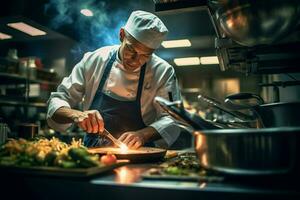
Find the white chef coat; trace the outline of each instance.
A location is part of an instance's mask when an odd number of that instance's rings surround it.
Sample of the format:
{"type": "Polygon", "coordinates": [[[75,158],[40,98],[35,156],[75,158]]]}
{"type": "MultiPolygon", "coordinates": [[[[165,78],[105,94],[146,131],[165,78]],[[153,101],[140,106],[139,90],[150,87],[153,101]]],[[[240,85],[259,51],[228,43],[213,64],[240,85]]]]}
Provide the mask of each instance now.
{"type": "MultiPolygon", "coordinates": [[[[73,69],[70,75],[64,78],[58,87],[56,92],[52,92],[48,101],[47,121],[50,127],[58,131],[64,132],[72,124],[61,124],[57,123],[51,119],[54,112],[58,109],[63,106],[72,108],[82,101],[83,110],[88,110],[91,104],[97,90],[105,68],[114,50],[118,50],[120,46],[117,45],[113,46],[108,46],[100,48],[93,52],[86,53],[83,58],[73,69]]],[[[169,100],[169,92],[174,100],[181,100],[181,96],[174,69],[170,64],[154,54],[153,53],[147,64],[141,99],[141,112],[143,120],[146,126],[151,126],[161,135],[162,139],[155,142],[156,146],[166,147],[172,145],[179,136],[181,129],[173,118],[168,115],[154,102],[154,97],[159,96],[169,100]]],[[[106,94],[116,99],[126,101],[130,101],[135,100],[140,72],[140,68],[132,72],[126,71],[121,63],[119,57],[114,62],[109,76],[103,89],[106,94]]]]}

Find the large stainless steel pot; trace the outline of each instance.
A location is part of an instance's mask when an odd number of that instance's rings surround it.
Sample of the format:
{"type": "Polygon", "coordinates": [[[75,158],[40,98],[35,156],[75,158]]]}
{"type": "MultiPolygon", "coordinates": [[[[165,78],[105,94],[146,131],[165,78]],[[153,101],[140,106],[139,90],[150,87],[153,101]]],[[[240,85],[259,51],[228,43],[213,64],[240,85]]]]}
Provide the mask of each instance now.
{"type": "Polygon", "coordinates": [[[284,127],[280,128],[251,129],[234,129],[212,130],[194,131],[195,143],[195,149],[200,162],[200,165],[205,168],[228,174],[237,175],[262,175],[285,174],[289,174],[297,171],[297,166],[299,166],[299,150],[300,146],[299,142],[300,132],[300,127],[284,127]]]}

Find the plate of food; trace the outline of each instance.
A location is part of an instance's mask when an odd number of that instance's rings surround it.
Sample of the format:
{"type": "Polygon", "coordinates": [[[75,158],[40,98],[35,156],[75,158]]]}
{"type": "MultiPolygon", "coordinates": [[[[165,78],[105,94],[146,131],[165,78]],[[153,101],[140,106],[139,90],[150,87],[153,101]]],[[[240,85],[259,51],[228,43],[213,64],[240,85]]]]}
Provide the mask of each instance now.
{"type": "Polygon", "coordinates": [[[118,159],[126,159],[131,161],[129,162],[152,162],[162,160],[166,154],[167,150],[158,148],[148,147],[141,147],[138,149],[123,149],[115,147],[100,147],[96,148],[89,148],[88,152],[95,154],[101,155],[108,154],[114,154],[117,158],[118,159]]]}
{"type": "Polygon", "coordinates": [[[37,175],[45,175],[71,177],[87,177],[106,172],[123,165],[124,165],[130,162],[127,160],[118,160],[113,154],[100,156],[97,154],[92,154],[82,145],[81,140],[77,141],[73,140],[70,145],[65,143],[56,138],[48,139],[42,138],[29,141],[24,139],[12,139],[0,147],[0,167],[2,173],[10,172],[11,173],[17,173],[37,175]]]}
{"type": "Polygon", "coordinates": [[[187,152],[189,153],[182,153],[162,163],[157,167],[151,168],[143,173],[142,176],[145,179],[172,180],[189,181],[219,181],[223,180],[223,177],[218,176],[204,169],[200,166],[197,158],[195,153],[187,152]]]}

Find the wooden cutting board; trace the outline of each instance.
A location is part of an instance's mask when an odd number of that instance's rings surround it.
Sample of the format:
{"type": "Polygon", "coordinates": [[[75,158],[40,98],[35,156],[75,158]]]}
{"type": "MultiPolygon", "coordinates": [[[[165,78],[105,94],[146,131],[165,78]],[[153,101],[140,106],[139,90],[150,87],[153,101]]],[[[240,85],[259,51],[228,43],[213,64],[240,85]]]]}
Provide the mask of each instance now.
{"type": "Polygon", "coordinates": [[[142,147],[138,149],[134,150],[121,151],[121,149],[120,148],[110,147],[100,147],[96,148],[91,148],[88,150],[90,153],[94,153],[102,155],[109,153],[116,155],[117,159],[127,159],[131,161],[132,162],[151,162],[158,161],[163,159],[167,151],[168,150],[158,148],[146,147],[142,147]]]}

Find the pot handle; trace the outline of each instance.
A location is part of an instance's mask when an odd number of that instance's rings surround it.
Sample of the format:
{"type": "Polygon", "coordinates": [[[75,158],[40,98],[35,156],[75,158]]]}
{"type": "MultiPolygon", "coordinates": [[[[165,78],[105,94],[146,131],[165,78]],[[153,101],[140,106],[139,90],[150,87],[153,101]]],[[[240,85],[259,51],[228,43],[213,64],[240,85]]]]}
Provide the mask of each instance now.
{"type": "Polygon", "coordinates": [[[225,98],[224,103],[224,105],[228,108],[232,110],[236,110],[249,109],[259,105],[264,104],[264,100],[258,95],[250,93],[239,93],[235,94],[229,95],[225,98]],[[239,103],[236,101],[241,100],[249,100],[251,99],[255,99],[256,101],[256,103],[254,104],[249,104],[239,103]]]}

